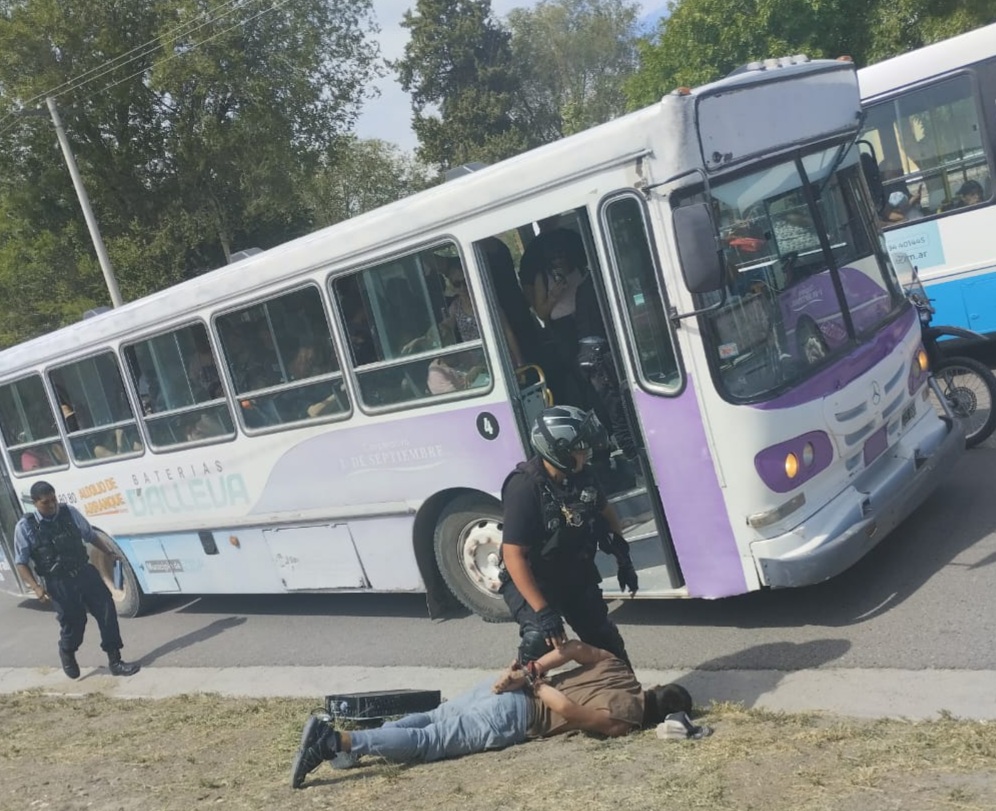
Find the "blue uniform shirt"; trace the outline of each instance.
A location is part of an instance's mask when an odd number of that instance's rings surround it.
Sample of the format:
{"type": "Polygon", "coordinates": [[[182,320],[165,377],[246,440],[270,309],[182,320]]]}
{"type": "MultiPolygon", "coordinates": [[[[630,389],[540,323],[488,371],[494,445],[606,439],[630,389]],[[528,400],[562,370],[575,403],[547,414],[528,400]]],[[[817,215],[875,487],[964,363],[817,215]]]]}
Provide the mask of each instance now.
{"type": "MultiPolygon", "coordinates": [[[[35,542],[35,534],[25,514],[17,523],[14,534],[15,548],[15,564],[29,565],[31,557],[31,551],[35,542]]],[[[92,543],[94,538],[94,531],[84,516],[75,508],[69,505],[59,504],[60,508],[68,509],[75,525],[81,532],[85,542],[92,543]]],[[[36,510],[32,510],[35,518],[39,523],[53,521],[55,517],[45,518],[36,510]]]]}

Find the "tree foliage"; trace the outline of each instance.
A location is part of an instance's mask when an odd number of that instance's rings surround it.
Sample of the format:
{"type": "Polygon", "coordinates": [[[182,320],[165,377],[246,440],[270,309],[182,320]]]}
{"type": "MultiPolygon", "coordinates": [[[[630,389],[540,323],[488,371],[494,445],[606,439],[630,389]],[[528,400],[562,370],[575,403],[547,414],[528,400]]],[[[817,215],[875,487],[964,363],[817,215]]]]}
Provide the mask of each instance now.
{"type": "Polygon", "coordinates": [[[509,33],[492,18],[490,0],[417,0],[414,11],[405,12],[402,24],[411,33],[402,58],[393,63],[402,87],[411,94],[413,109],[412,127],[420,143],[416,153],[424,162],[438,165],[444,169],[473,161],[493,162],[517,153],[531,144],[513,115],[520,84],[513,64],[509,33]]]}
{"type": "Polygon", "coordinates": [[[996,19],[996,0],[809,0],[675,0],[670,7],[670,15],[660,21],[654,35],[639,42],[640,66],[625,87],[631,108],[649,105],[678,86],[694,86],[720,78],[738,66],[757,59],[803,53],[816,57],[835,57],[846,53],[861,66],[967,31],[996,19]]]}
{"type": "Polygon", "coordinates": [[[2,339],[9,342],[49,328],[107,299],[78,204],[49,120],[23,116],[49,95],[55,96],[124,297],[129,300],[224,263],[231,251],[255,245],[266,248],[311,229],[310,210],[298,191],[322,165],[336,140],[351,129],[378,65],[369,0],[299,0],[271,3],[260,0],[15,0],[0,5],[0,209],[11,213],[0,224],[0,293],[6,301],[18,301],[21,311],[2,339]],[[57,308],[36,293],[59,290],[57,308]],[[72,280],[72,295],[60,292],[64,280],[72,280]]]}
{"type": "Polygon", "coordinates": [[[640,6],[623,0],[541,0],[532,8],[513,9],[508,16],[515,62],[520,74],[522,87],[517,103],[521,119],[533,142],[543,143],[580,131],[614,118],[627,110],[623,85],[636,68],[636,22],[640,6]]]}
{"type": "Polygon", "coordinates": [[[435,182],[435,175],[428,167],[391,144],[377,139],[362,140],[349,135],[338,141],[306,187],[304,200],[309,209],[312,221],[317,228],[347,219],[423,190],[435,182]]]}

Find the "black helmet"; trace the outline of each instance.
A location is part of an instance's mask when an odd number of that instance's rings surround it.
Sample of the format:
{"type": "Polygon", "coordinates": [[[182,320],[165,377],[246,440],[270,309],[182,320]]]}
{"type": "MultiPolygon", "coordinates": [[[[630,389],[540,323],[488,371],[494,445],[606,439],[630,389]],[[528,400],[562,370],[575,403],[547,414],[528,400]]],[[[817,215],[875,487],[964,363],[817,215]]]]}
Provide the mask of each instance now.
{"type": "Polygon", "coordinates": [[[582,450],[600,450],[608,445],[607,433],[593,411],[587,412],[574,406],[564,405],[547,408],[538,416],[530,435],[530,442],[538,454],[560,471],[571,471],[574,465],[572,453],[582,450]]]}

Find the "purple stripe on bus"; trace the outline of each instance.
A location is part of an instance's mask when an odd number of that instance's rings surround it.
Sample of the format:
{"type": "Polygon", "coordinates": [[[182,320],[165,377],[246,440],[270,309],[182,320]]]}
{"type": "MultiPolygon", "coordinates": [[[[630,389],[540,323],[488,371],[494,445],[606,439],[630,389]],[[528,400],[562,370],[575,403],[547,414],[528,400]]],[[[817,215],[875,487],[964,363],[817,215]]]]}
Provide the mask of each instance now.
{"type": "Polygon", "coordinates": [[[904,340],[916,323],[916,315],[912,306],[907,306],[905,312],[885,328],[872,340],[858,347],[847,356],[831,364],[788,392],[756,407],[765,410],[788,408],[819,400],[845,387],[872,368],[897,348],[904,340]]]}
{"type": "Polygon", "coordinates": [[[362,505],[408,501],[418,502],[446,488],[466,488],[498,494],[503,481],[515,464],[525,458],[510,403],[482,402],[454,411],[440,413],[431,409],[393,418],[388,415],[369,424],[335,426],[288,449],[274,465],[260,497],[252,509],[252,514],[362,505]],[[487,439],[477,423],[491,420],[498,430],[494,439],[487,439]]]}
{"type": "Polygon", "coordinates": [[[634,399],[646,432],[646,445],[658,484],[672,538],[690,596],[712,598],[741,594],[747,590],[742,564],[713,460],[707,443],[703,420],[690,378],[681,396],[673,398],[658,397],[634,388],[634,399]]]}

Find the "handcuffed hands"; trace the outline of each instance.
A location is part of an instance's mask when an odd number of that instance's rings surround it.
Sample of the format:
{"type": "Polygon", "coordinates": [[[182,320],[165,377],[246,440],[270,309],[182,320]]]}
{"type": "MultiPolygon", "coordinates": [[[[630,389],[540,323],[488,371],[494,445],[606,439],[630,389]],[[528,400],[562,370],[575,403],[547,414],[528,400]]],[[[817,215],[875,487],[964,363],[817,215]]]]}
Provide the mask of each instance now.
{"type": "Polygon", "coordinates": [[[517,660],[511,663],[502,673],[492,687],[492,691],[497,694],[518,690],[523,688],[527,682],[527,672],[517,660]]]}

